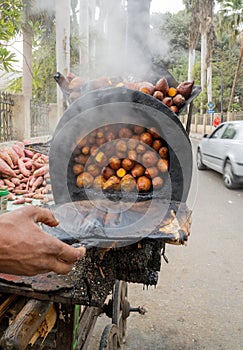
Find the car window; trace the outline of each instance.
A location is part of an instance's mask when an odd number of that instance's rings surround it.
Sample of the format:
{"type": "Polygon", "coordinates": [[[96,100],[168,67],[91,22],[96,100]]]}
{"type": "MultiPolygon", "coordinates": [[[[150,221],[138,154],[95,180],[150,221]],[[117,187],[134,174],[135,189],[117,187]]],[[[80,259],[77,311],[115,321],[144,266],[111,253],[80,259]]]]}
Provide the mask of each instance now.
{"type": "Polygon", "coordinates": [[[210,136],[210,138],[216,139],[221,137],[225,128],[225,125],[220,125],[210,136]]]}
{"type": "Polygon", "coordinates": [[[238,130],[239,130],[239,125],[237,124],[228,124],[221,137],[223,139],[234,139],[236,135],[238,130]]]}

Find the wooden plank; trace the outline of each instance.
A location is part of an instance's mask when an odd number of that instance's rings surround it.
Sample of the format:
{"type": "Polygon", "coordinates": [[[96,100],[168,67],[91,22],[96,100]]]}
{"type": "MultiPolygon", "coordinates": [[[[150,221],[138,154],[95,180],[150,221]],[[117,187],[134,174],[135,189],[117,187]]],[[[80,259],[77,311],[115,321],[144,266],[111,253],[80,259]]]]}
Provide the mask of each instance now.
{"type": "Polygon", "coordinates": [[[12,304],[18,297],[18,296],[13,294],[13,295],[8,296],[0,306],[0,321],[1,319],[2,318],[4,314],[12,304]]]}
{"type": "Polygon", "coordinates": [[[45,318],[53,304],[52,302],[41,301],[33,299],[30,299],[19,313],[13,322],[6,330],[0,341],[0,349],[5,350],[24,350],[27,346],[30,340],[37,330],[45,318]]]}

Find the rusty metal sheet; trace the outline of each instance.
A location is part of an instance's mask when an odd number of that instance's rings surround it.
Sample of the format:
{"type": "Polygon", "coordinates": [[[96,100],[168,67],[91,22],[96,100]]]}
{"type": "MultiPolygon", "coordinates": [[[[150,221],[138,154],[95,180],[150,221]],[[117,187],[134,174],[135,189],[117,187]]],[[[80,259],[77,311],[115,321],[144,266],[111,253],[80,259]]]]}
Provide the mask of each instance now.
{"type": "Polygon", "coordinates": [[[5,274],[0,274],[0,282],[6,283],[13,284],[16,286],[23,287],[23,286],[32,288],[33,290],[43,292],[49,293],[50,292],[54,292],[66,289],[72,289],[73,285],[69,282],[66,281],[63,277],[59,276],[54,273],[46,273],[48,274],[43,274],[29,277],[27,276],[20,276],[5,274]]]}

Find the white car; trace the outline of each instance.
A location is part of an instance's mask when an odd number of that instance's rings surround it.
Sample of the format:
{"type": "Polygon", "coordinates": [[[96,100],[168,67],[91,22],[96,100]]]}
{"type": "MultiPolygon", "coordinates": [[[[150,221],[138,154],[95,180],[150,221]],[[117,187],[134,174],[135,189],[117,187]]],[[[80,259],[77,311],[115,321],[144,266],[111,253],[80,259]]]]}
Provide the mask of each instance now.
{"type": "Polygon", "coordinates": [[[239,121],[225,122],[221,124],[209,135],[204,135],[203,139],[199,143],[197,149],[197,167],[200,171],[209,168],[223,174],[223,180],[226,187],[231,189],[243,184],[243,121],[239,121]]]}

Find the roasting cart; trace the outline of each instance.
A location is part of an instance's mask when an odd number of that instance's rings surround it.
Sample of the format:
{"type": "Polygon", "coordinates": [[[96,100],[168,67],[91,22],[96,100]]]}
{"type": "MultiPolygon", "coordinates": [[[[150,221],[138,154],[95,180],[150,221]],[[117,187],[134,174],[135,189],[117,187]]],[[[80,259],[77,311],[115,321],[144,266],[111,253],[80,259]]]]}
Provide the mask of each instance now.
{"type": "MultiPolygon", "coordinates": [[[[192,176],[192,157],[191,146],[188,135],[176,114],[160,101],[151,96],[124,86],[83,91],[82,96],[70,105],[57,125],[51,143],[43,144],[44,152],[49,151],[51,181],[55,203],[49,207],[64,225],[56,228],[44,227],[49,233],[70,244],[85,244],[87,248],[86,257],[77,263],[71,273],[66,276],[61,276],[51,273],[29,277],[0,274],[0,349],[6,350],[15,349],[56,349],[60,350],[87,349],[90,337],[97,319],[103,312],[112,320],[105,328],[100,341],[100,349],[122,349],[126,336],[126,321],[131,312],[145,313],[144,307],[131,307],[128,300],[128,281],[145,285],[156,285],[162,257],[166,260],[165,247],[167,243],[178,244],[185,244],[190,233],[191,213],[186,204],[192,176]],[[112,191],[103,192],[93,188],[77,187],[75,177],[72,171],[77,141],[108,125],[122,127],[122,125],[140,125],[150,130],[155,129],[161,135],[169,150],[169,160],[170,166],[162,188],[155,191],[136,193],[136,200],[133,200],[134,194],[129,192],[123,193],[123,201],[120,207],[116,192],[112,191]],[[76,232],[86,232],[81,241],[76,232]],[[77,213],[81,219],[76,222],[77,213]]],[[[183,108],[189,105],[200,91],[200,87],[195,87],[183,108]]],[[[30,146],[30,148],[41,152],[41,144],[30,146]]]]}

